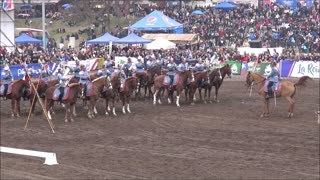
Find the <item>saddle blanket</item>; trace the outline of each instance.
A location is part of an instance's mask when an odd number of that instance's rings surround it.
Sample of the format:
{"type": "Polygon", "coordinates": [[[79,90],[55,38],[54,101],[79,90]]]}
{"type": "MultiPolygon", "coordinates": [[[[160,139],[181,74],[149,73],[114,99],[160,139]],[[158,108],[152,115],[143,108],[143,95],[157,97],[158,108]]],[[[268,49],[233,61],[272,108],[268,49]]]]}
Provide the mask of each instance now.
{"type": "Polygon", "coordinates": [[[86,87],[86,92],[85,96],[92,96],[93,94],[93,83],[87,83],[85,89],[86,87]]]}
{"type": "MultiPolygon", "coordinates": [[[[0,95],[3,95],[4,93],[5,88],[4,84],[1,84],[0,89],[0,95]]],[[[8,95],[12,93],[12,87],[13,83],[12,83],[8,86],[7,95],[8,95]]]]}
{"type": "MultiPolygon", "coordinates": [[[[171,80],[169,75],[166,75],[163,82],[163,85],[166,86],[170,85],[171,80]]],[[[178,84],[179,80],[179,75],[177,74],[175,74],[173,81],[173,85],[176,86],[178,84]]]]}
{"type": "MultiPolygon", "coordinates": [[[[272,87],[271,87],[273,92],[279,92],[281,89],[281,82],[277,82],[279,83],[274,83],[272,87]]],[[[266,80],[265,84],[264,85],[264,91],[267,92],[268,92],[268,90],[267,86],[269,82],[269,80],[266,80]]]]}
{"type": "MultiPolygon", "coordinates": [[[[58,100],[60,95],[60,91],[59,88],[55,88],[52,99],[56,101],[58,100]]],[[[62,100],[64,100],[68,99],[70,90],[70,87],[65,87],[64,90],[62,100]]]]}

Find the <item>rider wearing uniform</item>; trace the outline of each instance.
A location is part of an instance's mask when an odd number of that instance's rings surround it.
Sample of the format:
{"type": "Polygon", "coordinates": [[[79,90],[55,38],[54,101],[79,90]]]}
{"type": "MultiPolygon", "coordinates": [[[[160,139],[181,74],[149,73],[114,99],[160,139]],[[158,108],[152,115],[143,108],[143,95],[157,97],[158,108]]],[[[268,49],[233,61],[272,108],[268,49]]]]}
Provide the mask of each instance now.
{"type": "Polygon", "coordinates": [[[113,68],[114,64],[108,57],[105,62],[105,65],[106,67],[109,71],[111,74],[113,72],[113,68]]]}
{"type": "Polygon", "coordinates": [[[136,73],[144,72],[144,65],[141,61],[141,59],[139,56],[137,60],[139,61],[135,64],[136,68],[136,73]]]}
{"type": "Polygon", "coordinates": [[[188,70],[188,64],[184,58],[181,63],[178,65],[177,69],[180,73],[181,72],[188,70]]]}
{"type": "Polygon", "coordinates": [[[167,76],[171,77],[170,78],[170,88],[174,87],[173,86],[174,77],[176,74],[176,67],[172,60],[169,60],[169,63],[167,65],[168,73],[167,71],[167,76]]]}
{"type": "Polygon", "coordinates": [[[105,76],[110,76],[111,75],[110,71],[106,68],[105,64],[103,64],[101,69],[99,69],[97,74],[99,78],[100,77],[105,76]]]}
{"type": "Polygon", "coordinates": [[[125,68],[128,73],[128,76],[132,76],[131,68],[132,64],[131,58],[128,58],[127,63],[126,62],[123,66],[124,70],[125,68]]]}
{"type": "MultiPolygon", "coordinates": [[[[203,60],[199,60],[197,64],[196,64],[194,68],[195,72],[201,72],[205,70],[205,66],[202,61],[203,60]]],[[[201,79],[199,83],[199,87],[200,86],[204,85],[204,79],[201,79]]]]}
{"type": "Polygon", "coordinates": [[[268,92],[266,96],[266,98],[271,98],[273,96],[272,91],[272,87],[274,84],[279,82],[280,73],[279,72],[278,68],[276,67],[277,65],[277,63],[275,62],[272,63],[272,68],[271,72],[268,76],[267,78],[269,81],[267,86],[268,90],[268,92]]]}
{"type": "Polygon", "coordinates": [[[80,61],[78,60],[74,61],[76,62],[76,65],[73,69],[74,75],[74,77],[79,83],[80,79],[80,75],[79,74],[81,70],[80,63],[80,61]]]}
{"type": "Polygon", "coordinates": [[[4,86],[3,100],[6,100],[6,97],[9,85],[11,84],[13,80],[13,76],[11,71],[10,70],[9,66],[5,66],[2,73],[1,74],[2,83],[4,86]]]}
{"type": "Polygon", "coordinates": [[[121,65],[119,63],[117,69],[115,66],[115,69],[112,75],[113,76],[118,76],[120,73],[122,78],[121,79],[121,81],[120,89],[119,93],[123,87],[124,83],[127,78],[125,73],[122,69],[121,65]]]}
{"type": "Polygon", "coordinates": [[[60,94],[58,99],[58,103],[61,104],[62,98],[64,94],[64,89],[67,85],[66,81],[68,80],[67,78],[62,75],[64,75],[63,71],[64,70],[60,68],[57,73],[56,76],[58,80],[58,84],[56,84],[56,87],[59,88],[60,94]]]}
{"type": "Polygon", "coordinates": [[[80,80],[79,82],[80,84],[83,88],[82,92],[81,97],[84,98],[86,94],[86,87],[90,79],[90,77],[86,69],[85,65],[81,65],[81,71],[79,72],[80,80]]]}
{"type": "Polygon", "coordinates": [[[44,67],[47,65],[40,64],[39,75],[40,73],[41,79],[45,82],[47,82],[49,79],[50,73],[48,69],[44,67]]]}
{"type": "Polygon", "coordinates": [[[146,64],[147,68],[147,70],[151,69],[154,65],[154,61],[153,58],[149,58],[146,64]]]}

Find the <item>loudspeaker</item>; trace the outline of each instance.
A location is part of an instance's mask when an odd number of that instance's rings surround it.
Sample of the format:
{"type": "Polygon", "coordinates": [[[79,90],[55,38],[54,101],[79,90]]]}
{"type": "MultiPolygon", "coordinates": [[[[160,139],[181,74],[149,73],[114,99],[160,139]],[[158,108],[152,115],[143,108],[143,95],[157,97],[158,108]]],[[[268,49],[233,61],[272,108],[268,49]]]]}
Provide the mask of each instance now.
{"type": "Polygon", "coordinates": [[[262,48],[262,44],[261,40],[251,40],[253,41],[249,41],[250,48],[262,48]]]}

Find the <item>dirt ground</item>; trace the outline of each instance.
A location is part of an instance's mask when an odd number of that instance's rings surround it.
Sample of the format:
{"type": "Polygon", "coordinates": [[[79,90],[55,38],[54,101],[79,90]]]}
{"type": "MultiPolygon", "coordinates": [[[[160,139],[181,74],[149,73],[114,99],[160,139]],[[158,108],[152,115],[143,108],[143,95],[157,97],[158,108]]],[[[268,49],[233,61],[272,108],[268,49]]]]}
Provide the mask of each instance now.
{"type": "Polygon", "coordinates": [[[226,79],[220,90],[220,103],[205,104],[198,101],[195,106],[191,106],[184,101],[184,97],[181,98],[181,107],[177,108],[174,104],[169,105],[164,99],[162,105],[153,106],[151,100],[132,102],[131,106],[132,114],[122,115],[120,102],[117,106],[118,116],[103,116],[104,103],[100,100],[98,108],[99,115],[96,119],[90,120],[86,118],[86,112],[81,106],[81,102],[77,106],[78,116],[74,123],[64,123],[64,108],[55,105],[56,115],[54,115],[55,134],[52,133],[38,105],[35,117],[28,123],[28,128],[24,130],[29,108],[28,101],[22,102],[22,118],[10,118],[10,101],[1,101],[1,146],[18,148],[56,153],[59,165],[49,166],[44,164],[44,158],[31,157],[1,153],[1,179],[148,179],[315,179],[319,179],[319,126],[315,112],[319,110],[319,79],[316,79],[303,89],[298,89],[295,99],[296,103],[293,119],[286,118],[287,112],[287,103],[285,99],[277,99],[277,108],[271,100],[271,116],[267,118],[260,118],[262,101],[254,87],[251,98],[245,86],[243,77],[235,77],[231,79],[226,79]]]}

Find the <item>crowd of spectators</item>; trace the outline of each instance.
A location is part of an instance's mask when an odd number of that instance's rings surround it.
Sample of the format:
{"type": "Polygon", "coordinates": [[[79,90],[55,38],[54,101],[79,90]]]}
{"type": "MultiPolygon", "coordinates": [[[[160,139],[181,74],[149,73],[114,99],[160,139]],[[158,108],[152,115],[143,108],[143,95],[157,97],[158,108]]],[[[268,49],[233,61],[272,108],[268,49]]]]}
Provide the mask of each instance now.
{"type": "MultiPolygon", "coordinates": [[[[193,8],[187,6],[181,9],[178,7],[157,7],[158,10],[162,11],[167,15],[184,24],[184,33],[197,33],[200,37],[199,41],[180,44],[175,49],[150,51],[140,47],[127,47],[113,46],[112,51],[111,58],[118,56],[141,56],[147,58],[161,58],[166,59],[173,58],[178,64],[182,59],[193,60],[209,60],[214,59],[221,61],[227,60],[264,62],[283,59],[320,61],[319,14],[319,6],[316,1],[310,9],[300,5],[295,9],[290,9],[275,3],[268,5],[260,5],[257,7],[245,4],[241,4],[236,8],[227,12],[220,10],[216,10],[211,7],[207,7],[201,8],[197,7],[193,8]],[[237,47],[246,46],[249,40],[261,40],[263,47],[283,47],[283,52],[267,51],[261,54],[241,54],[237,51],[237,47]],[[190,14],[196,9],[203,11],[205,15],[194,15],[190,14]]],[[[39,45],[18,45],[15,50],[10,53],[0,46],[0,63],[13,65],[25,63],[38,63],[64,61],[79,59],[81,60],[100,57],[109,57],[109,53],[108,46],[91,46],[85,47],[84,42],[80,43],[80,48],[73,48],[67,47],[61,48],[54,39],[50,39],[47,50],[43,51],[39,45]]]]}

